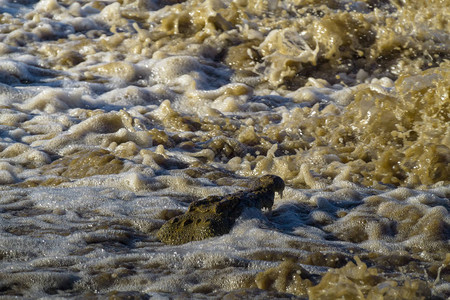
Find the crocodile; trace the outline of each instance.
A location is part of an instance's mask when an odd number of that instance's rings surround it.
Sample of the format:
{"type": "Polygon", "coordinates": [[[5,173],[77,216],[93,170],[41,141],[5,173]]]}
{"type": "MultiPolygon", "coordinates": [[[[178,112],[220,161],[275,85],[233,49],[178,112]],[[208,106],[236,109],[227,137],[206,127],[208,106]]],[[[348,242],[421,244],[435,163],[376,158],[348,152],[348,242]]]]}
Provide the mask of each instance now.
{"type": "Polygon", "coordinates": [[[256,180],[253,184],[250,189],[223,196],[212,195],[200,200],[195,201],[190,204],[187,211],[183,214],[172,218],[165,223],[158,231],[157,236],[163,243],[174,245],[184,244],[193,241],[197,241],[229,233],[234,224],[235,220],[239,217],[244,209],[252,207],[259,209],[267,208],[270,212],[274,203],[275,192],[279,193],[281,197],[285,186],[283,179],[274,175],[264,175],[256,180]]]}

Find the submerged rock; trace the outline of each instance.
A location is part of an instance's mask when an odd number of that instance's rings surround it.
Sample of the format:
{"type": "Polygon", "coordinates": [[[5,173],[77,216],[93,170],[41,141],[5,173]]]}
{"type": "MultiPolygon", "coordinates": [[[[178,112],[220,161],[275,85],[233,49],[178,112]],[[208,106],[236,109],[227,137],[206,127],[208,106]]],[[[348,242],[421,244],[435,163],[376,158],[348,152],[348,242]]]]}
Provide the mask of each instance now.
{"type": "Polygon", "coordinates": [[[274,202],[275,191],[282,195],[285,186],[284,182],[280,177],[273,175],[265,175],[258,179],[251,189],[223,196],[214,195],[191,203],[186,213],[168,220],[161,228],[157,234],[158,238],[164,243],[174,245],[183,244],[188,242],[201,240],[226,234],[230,231],[235,221],[241,214],[244,208],[252,207],[260,209],[265,208],[271,210],[274,202]]]}

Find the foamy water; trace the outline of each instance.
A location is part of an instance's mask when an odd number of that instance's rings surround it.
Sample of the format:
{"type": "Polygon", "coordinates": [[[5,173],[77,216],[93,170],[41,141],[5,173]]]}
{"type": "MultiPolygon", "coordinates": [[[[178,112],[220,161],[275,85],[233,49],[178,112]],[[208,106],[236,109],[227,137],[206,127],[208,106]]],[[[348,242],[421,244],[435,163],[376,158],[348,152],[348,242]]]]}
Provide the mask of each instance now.
{"type": "Polygon", "coordinates": [[[206,1],[138,0],[110,1],[0,0],[0,298],[105,297],[228,299],[308,298],[313,299],[445,299],[450,296],[450,63],[449,1],[282,1],[268,0],[206,1]],[[164,245],[155,234],[168,219],[185,212],[190,202],[212,195],[224,195],[249,188],[255,177],[273,173],[285,179],[286,187],[282,199],[277,195],[272,212],[246,208],[229,234],[176,246],[164,245]]]}

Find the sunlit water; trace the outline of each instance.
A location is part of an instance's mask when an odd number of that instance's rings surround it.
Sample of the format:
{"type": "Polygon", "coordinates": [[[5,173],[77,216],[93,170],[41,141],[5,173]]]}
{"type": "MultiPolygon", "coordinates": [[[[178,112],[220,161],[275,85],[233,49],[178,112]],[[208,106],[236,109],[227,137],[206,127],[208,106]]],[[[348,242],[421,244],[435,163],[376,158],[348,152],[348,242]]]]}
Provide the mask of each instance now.
{"type": "Polygon", "coordinates": [[[0,0],[0,298],[105,297],[227,299],[309,298],[314,299],[445,299],[450,296],[450,23],[450,1],[398,1],[206,0],[132,0],[112,1],[0,0]],[[284,178],[287,186],[282,197],[276,196],[273,211],[245,210],[227,235],[171,247],[158,241],[155,233],[167,220],[186,211],[190,202],[212,195],[223,195],[250,188],[253,178],[272,173],[284,178]]]}

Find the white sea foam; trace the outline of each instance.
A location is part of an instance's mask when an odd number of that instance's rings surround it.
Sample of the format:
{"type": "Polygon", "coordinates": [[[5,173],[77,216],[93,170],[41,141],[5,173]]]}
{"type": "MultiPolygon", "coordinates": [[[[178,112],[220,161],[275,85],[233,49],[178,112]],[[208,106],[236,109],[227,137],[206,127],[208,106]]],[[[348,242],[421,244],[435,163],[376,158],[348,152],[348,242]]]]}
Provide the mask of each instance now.
{"type": "Polygon", "coordinates": [[[216,298],[230,297],[263,299],[298,296],[319,299],[313,289],[320,289],[330,299],[342,292],[388,299],[398,295],[444,298],[450,295],[448,280],[450,209],[449,167],[450,132],[448,125],[448,30],[442,25],[443,11],[436,1],[418,8],[412,3],[397,4],[336,1],[332,3],[292,1],[112,1],[0,0],[0,296],[33,298],[88,297],[216,298]],[[187,211],[191,202],[212,195],[226,195],[251,188],[253,177],[275,173],[286,181],[283,199],[277,194],[272,211],[245,208],[228,234],[176,246],[162,244],[155,233],[168,220],[187,211]],[[346,264],[353,259],[358,265],[346,264]]]}

